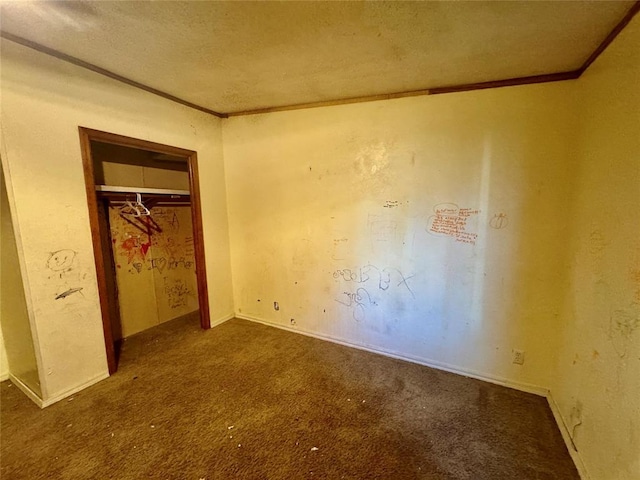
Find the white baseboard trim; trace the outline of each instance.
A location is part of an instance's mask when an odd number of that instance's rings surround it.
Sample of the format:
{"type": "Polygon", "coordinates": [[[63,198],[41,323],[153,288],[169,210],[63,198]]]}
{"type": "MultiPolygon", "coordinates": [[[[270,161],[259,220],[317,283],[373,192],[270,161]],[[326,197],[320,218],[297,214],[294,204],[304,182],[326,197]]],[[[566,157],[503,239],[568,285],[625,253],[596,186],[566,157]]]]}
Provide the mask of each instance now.
{"type": "Polygon", "coordinates": [[[10,375],[7,371],[6,373],[0,374],[0,382],[2,382],[8,380],[10,377],[10,375]]]}
{"type": "Polygon", "coordinates": [[[31,400],[37,405],[41,408],[43,408],[43,400],[25,384],[20,380],[9,372],[9,380],[18,388],[31,400]]]}
{"type": "Polygon", "coordinates": [[[530,393],[545,397],[549,394],[548,388],[520,382],[515,382],[502,377],[487,374],[463,368],[426,358],[401,353],[393,351],[351,342],[347,340],[298,328],[294,328],[240,313],[235,313],[236,317],[242,319],[258,323],[288,331],[358,349],[390,357],[457,374],[476,379],[530,393]]]}
{"type": "Polygon", "coordinates": [[[588,472],[580,454],[578,452],[572,439],[568,428],[560,409],[552,395],[551,391],[549,391],[547,398],[549,405],[567,448],[582,480],[591,480],[591,477],[588,472]]]}
{"type": "Polygon", "coordinates": [[[212,328],[232,319],[236,316],[234,313],[232,313],[225,316],[221,317],[216,320],[210,322],[210,327],[212,328]]]}
{"type": "Polygon", "coordinates": [[[66,398],[99,382],[109,377],[109,372],[104,372],[75,387],[64,391],[52,397],[48,398],[42,402],[41,408],[47,407],[66,398]]]}

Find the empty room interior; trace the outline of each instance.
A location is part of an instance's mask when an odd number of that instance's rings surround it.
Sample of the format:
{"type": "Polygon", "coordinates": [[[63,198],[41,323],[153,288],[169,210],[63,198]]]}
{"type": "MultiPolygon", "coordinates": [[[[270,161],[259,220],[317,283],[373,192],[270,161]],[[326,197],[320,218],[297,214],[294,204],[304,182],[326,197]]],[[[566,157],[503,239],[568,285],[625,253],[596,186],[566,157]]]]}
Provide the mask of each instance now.
{"type": "Polygon", "coordinates": [[[0,476],[4,479],[160,478],[185,479],[541,479],[640,480],[640,14],[640,1],[511,2],[60,2],[0,1],[0,6],[2,211],[0,325],[0,476]]]}

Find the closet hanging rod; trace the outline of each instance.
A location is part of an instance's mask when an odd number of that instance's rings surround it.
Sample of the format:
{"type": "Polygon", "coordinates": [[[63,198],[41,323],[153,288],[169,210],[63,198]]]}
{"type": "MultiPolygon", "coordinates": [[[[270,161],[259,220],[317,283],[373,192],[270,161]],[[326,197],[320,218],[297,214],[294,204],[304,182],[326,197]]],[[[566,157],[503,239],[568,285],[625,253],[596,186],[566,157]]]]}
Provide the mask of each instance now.
{"type": "Polygon", "coordinates": [[[96,191],[101,192],[124,193],[129,193],[133,194],[137,193],[144,194],[169,195],[190,195],[189,190],[165,189],[138,187],[117,186],[103,185],[96,185],[95,187],[96,191]]]}

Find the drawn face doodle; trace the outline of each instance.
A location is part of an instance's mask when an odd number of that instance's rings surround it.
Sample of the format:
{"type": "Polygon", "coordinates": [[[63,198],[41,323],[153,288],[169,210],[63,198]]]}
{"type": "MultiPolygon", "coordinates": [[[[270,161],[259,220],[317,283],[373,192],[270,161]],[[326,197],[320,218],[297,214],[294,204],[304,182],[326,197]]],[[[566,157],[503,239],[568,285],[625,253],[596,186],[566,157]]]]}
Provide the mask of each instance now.
{"type": "Polygon", "coordinates": [[[53,271],[59,272],[67,270],[71,268],[76,254],[76,252],[72,250],[68,249],[64,249],[51,253],[49,258],[47,262],[47,267],[53,271]]]}

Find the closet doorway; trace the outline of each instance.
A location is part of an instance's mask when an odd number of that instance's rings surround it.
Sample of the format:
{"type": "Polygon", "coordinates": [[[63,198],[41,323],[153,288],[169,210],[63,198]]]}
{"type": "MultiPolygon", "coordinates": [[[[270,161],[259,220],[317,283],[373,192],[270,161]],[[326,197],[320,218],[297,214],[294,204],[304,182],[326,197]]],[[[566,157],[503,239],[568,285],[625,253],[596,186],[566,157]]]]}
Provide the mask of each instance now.
{"type": "Polygon", "coordinates": [[[201,329],[209,329],[210,324],[196,152],[105,132],[79,127],[83,164],[108,366],[110,375],[117,370],[120,344],[124,338],[161,323],[186,315],[199,315],[201,329]]]}

